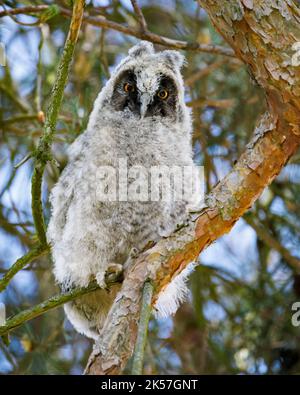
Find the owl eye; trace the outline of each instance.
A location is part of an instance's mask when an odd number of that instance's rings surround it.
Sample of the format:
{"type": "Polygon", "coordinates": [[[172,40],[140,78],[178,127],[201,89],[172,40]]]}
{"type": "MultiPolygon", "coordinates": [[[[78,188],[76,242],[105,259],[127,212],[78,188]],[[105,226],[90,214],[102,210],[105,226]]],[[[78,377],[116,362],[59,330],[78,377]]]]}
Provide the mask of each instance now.
{"type": "Polygon", "coordinates": [[[124,91],[127,93],[133,92],[134,90],[134,85],[133,85],[129,83],[125,83],[123,87],[124,91]]]}
{"type": "Polygon", "coordinates": [[[168,96],[169,94],[167,90],[164,89],[160,90],[157,94],[157,95],[160,99],[165,100],[168,96]]]}

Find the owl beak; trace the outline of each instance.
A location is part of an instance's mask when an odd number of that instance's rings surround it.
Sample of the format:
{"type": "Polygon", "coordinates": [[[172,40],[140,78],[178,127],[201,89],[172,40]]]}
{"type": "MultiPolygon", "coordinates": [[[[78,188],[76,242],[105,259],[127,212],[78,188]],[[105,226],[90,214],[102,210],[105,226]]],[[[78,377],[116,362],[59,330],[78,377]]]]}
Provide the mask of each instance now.
{"type": "Polygon", "coordinates": [[[143,117],[145,116],[149,105],[152,99],[151,95],[149,93],[145,92],[142,92],[140,96],[140,114],[141,118],[145,118],[143,117]]]}

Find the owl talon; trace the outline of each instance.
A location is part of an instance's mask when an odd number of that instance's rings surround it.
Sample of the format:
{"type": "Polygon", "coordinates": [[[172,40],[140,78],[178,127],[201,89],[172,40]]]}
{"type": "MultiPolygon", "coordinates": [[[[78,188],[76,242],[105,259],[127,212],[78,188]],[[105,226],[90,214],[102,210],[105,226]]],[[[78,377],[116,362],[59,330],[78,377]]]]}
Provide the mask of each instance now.
{"type": "Polygon", "coordinates": [[[107,287],[107,285],[105,279],[105,274],[104,272],[101,272],[97,273],[95,277],[97,282],[97,283],[101,289],[106,289],[107,287]]]}
{"type": "Polygon", "coordinates": [[[123,266],[124,270],[127,269],[138,255],[140,251],[137,248],[133,247],[130,251],[128,257],[123,266]]]}
{"type": "Polygon", "coordinates": [[[109,281],[109,282],[120,279],[123,272],[123,266],[120,264],[115,263],[111,263],[108,267],[105,274],[105,281],[109,281]]]}
{"type": "Polygon", "coordinates": [[[108,289],[108,283],[116,281],[120,279],[123,272],[123,267],[121,264],[111,263],[107,268],[105,272],[97,273],[96,278],[97,283],[101,289],[108,289]]]}
{"type": "Polygon", "coordinates": [[[106,275],[113,274],[120,274],[123,270],[123,266],[120,264],[114,263],[110,263],[106,271],[106,275]]]}
{"type": "Polygon", "coordinates": [[[130,257],[134,259],[135,258],[136,258],[139,253],[139,250],[137,248],[133,247],[130,252],[129,255],[130,257]]]}

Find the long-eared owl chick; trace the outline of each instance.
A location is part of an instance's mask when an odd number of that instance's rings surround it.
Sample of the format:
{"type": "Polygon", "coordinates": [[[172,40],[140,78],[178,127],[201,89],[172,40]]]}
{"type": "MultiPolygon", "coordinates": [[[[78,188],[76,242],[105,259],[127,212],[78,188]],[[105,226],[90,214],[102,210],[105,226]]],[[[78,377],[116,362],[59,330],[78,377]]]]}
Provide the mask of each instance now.
{"type": "MultiPolygon", "coordinates": [[[[86,131],[77,138],[68,150],[69,162],[51,193],[52,214],[47,233],[48,239],[52,246],[55,278],[63,289],[87,285],[95,278],[103,288],[106,273],[129,264],[135,255],[151,241],[155,242],[161,237],[169,235],[185,219],[189,206],[194,205],[194,194],[185,193],[185,188],[179,198],[175,198],[174,190],[181,179],[186,187],[189,174],[196,169],[193,160],[191,137],[191,111],[185,106],[183,81],[180,71],[185,59],[179,52],[168,50],[155,53],[152,44],[142,41],[131,49],[128,55],[117,67],[95,101],[86,131]],[[169,189],[164,181],[169,174],[169,189]],[[181,178],[176,174],[183,169],[181,178]]],[[[66,315],[77,331],[96,340],[120,285],[114,286],[91,293],[65,305],[66,315]]],[[[180,302],[186,294],[185,279],[187,273],[187,269],[160,294],[155,309],[162,315],[168,315],[175,312],[180,302]]]]}

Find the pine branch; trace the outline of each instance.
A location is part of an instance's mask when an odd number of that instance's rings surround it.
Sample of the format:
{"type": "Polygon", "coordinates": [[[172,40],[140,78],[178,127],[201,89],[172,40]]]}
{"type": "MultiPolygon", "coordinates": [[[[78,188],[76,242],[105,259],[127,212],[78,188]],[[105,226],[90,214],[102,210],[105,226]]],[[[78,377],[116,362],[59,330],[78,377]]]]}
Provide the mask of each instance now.
{"type": "Polygon", "coordinates": [[[256,223],[254,219],[249,216],[245,216],[244,218],[247,223],[254,229],[259,239],[261,240],[268,246],[272,249],[278,252],[290,267],[298,273],[300,273],[300,259],[295,256],[291,255],[288,249],[283,246],[278,240],[271,235],[268,229],[266,229],[261,225],[256,223]]]}
{"type": "MultiPolygon", "coordinates": [[[[231,57],[235,57],[234,51],[230,48],[223,47],[218,45],[208,44],[203,44],[195,42],[187,42],[185,41],[172,39],[158,35],[147,30],[145,31],[138,30],[109,20],[102,16],[97,17],[85,15],[83,21],[92,25],[107,29],[111,29],[122,33],[131,36],[173,49],[178,49],[190,51],[212,53],[231,57]]],[[[8,10],[0,12],[0,17],[13,13],[13,15],[25,13],[28,13],[28,7],[22,7],[12,10],[8,10]]],[[[45,12],[45,5],[42,6],[30,7],[30,12],[33,13],[45,12]]],[[[62,7],[57,7],[63,16],[70,17],[71,13],[69,10],[62,7]]]]}
{"type": "Polygon", "coordinates": [[[33,319],[45,313],[62,305],[79,297],[94,291],[100,287],[96,284],[98,283],[93,283],[88,286],[89,287],[76,289],[66,293],[54,296],[43,302],[21,312],[17,314],[6,320],[6,324],[0,327],[0,336],[2,336],[22,325],[28,321],[33,319]]]}
{"type": "Polygon", "coordinates": [[[13,277],[29,263],[33,261],[33,260],[46,254],[49,250],[49,246],[47,245],[38,245],[24,255],[15,262],[0,280],[0,292],[4,291],[13,277]]]}
{"type": "Polygon", "coordinates": [[[4,9],[4,10],[0,12],[0,17],[8,16],[12,15],[27,14],[35,14],[46,11],[49,7],[48,5],[40,5],[38,6],[28,6],[15,8],[9,9],[4,9]]]}
{"type": "Polygon", "coordinates": [[[46,164],[51,159],[51,146],[56,129],[57,120],[63,97],[64,90],[67,82],[70,67],[73,57],[74,51],[82,21],[84,8],[84,0],[75,0],[74,3],[71,22],[66,42],[64,48],[62,56],[58,65],[56,79],[51,93],[49,106],[46,114],[46,118],[43,135],[41,137],[35,155],[36,159],[32,179],[32,186],[31,190],[32,196],[32,211],[35,228],[40,242],[43,246],[47,244],[42,204],[42,190],[41,192],[43,174],[46,164]]]}
{"type": "Polygon", "coordinates": [[[136,0],[131,0],[132,5],[137,16],[140,26],[140,28],[142,32],[146,32],[147,30],[147,24],[142,11],[138,4],[136,0]]]}
{"type": "MultiPolygon", "coordinates": [[[[12,330],[22,325],[28,321],[33,319],[44,314],[49,311],[61,306],[66,303],[76,299],[82,296],[100,289],[100,287],[95,280],[86,287],[79,288],[73,289],[67,292],[53,296],[46,300],[11,317],[6,320],[5,325],[0,326],[0,336],[6,335],[12,330]]],[[[110,274],[106,281],[107,286],[121,281],[123,274],[121,273],[117,273],[115,274],[110,274]]]]}
{"type": "Polygon", "coordinates": [[[26,114],[22,115],[17,115],[11,118],[1,120],[1,124],[5,125],[5,126],[9,124],[21,122],[28,121],[39,121],[39,119],[38,114],[26,114]]]}
{"type": "Polygon", "coordinates": [[[27,113],[29,112],[29,108],[26,102],[25,104],[19,97],[19,94],[12,89],[12,87],[8,87],[6,84],[5,86],[1,80],[0,82],[0,91],[1,91],[6,94],[7,97],[14,102],[19,109],[23,112],[27,113]]]}

